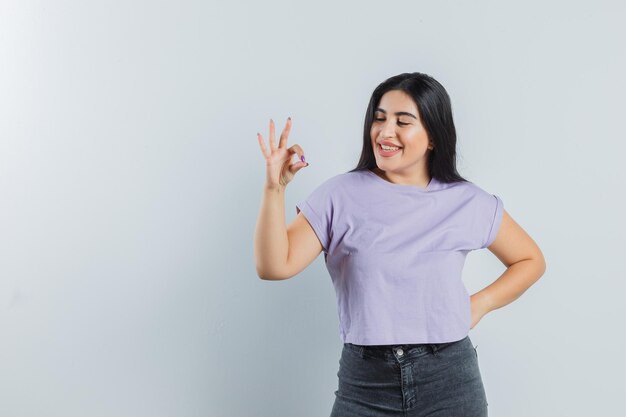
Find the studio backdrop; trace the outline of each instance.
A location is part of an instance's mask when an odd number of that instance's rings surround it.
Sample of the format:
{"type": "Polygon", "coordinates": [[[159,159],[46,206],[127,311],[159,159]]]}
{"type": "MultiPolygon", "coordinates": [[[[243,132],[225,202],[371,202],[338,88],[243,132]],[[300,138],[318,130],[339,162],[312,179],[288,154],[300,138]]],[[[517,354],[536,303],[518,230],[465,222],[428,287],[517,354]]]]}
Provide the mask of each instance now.
{"type": "MultiPolygon", "coordinates": [[[[459,174],[501,198],[507,211],[530,233],[544,253],[548,266],[545,275],[518,300],[485,316],[469,334],[477,350],[491,415],[512,417],[626,415],[622,376],[626,373],[623,294],[626,290],[624,160],[626,149],[623,122],[626,64],[623,50],[625,5],[616,1],[548,1],[279,2],[2,0],[0,13],[0,415],[8,417],[170,417],[328,416],[334,399],[341,347],[334,289],[321,254],[305,271],[286,281],[262,281],[255,271],[253,240],[266,171],[256,135],[268,137],[270,117],[280,130],[290,115],[293,123],[288,143],[301,145],[310,165],[298,173],[285,192],[285,223],[296,218],[296,205],[326,179],[354,168],[360,155],[366,103],[376,85],[394,74],[418,71],[434,76],[450,94],[458,139],[459,174]]],[[[487,250],[470,252],[462,276],[470,295],[488,285],[502,273],[505,266],[487,250]]]]}

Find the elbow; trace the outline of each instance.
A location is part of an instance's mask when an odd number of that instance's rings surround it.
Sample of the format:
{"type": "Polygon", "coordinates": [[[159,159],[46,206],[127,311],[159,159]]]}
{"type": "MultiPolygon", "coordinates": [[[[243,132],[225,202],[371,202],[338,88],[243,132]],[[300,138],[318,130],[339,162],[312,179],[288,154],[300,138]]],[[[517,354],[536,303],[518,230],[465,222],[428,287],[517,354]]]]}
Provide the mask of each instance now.
{"type": "Polygon", "coordinates": [[[276,281],[280,279],[267,275],[258,274],[259,278],[264,281],[276,281]]]}
{"type": "Polygon", "coordinates": [[[258,277],[262,280],[268,281],[269,280],[273,280],[272,277],[263,270],[257,266],[256,271],[258,277]]]}
{"type": "Polygon", "coordinates": [[[546,269],[546,263],[545,258],[540,250],[536,250],[519,260],[508,265],[507,268],[517,264],[523,265],[529,275],[533,276],[535,281],[542,277],[545,273],[546,269]]]}
{"type": "Polygon", "coordinates": [[[283,276],[278,274],[263,270],[257,267],[256,271],[257,275],[261,280],[268,281],[277,281],[289,278],[290,277],[283,276]]]}
{"type": "Polygon", "coordinates": [[[264,265],[264,263],[255,258],[255,267],[257,276],[262,280],[273,280],[272,273],[268,270],[267,265],[264,265]]]}
{"type": "Polygon", "coordinates": [[[542,274],[545,273],[547,265],[546,262],[545,258],[542,251],[540,249],[538,255],[538,258],[540,262],[542,274]]]}
{"type": "Polygon", "coordinates": [[[545,273],[547,266],[545,258],[542,252],[539,250],[535,256],[532,257],[535,261],[538,274],[539,277],[543,276],[545,273]]]}

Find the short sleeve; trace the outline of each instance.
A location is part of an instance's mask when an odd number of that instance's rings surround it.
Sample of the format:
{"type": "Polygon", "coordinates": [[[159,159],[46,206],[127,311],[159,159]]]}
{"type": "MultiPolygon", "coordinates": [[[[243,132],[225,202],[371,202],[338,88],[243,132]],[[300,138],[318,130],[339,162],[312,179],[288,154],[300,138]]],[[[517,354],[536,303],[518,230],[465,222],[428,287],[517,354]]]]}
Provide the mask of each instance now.
{"type": "Polygon", "coordinates": [[[491,193],[484,209],[484,215],[487,220],[485,223],[484,240],[481,249],[487,248],[489,246],[494,242],[500,227],[504,210],[503,203],[500,197],[491,193]]]}
{"type": "Polygon", "coordinates": [[[318,238],[323,248],[325,253],[328,253],[332,236],[333,210],[333,201],[334,181],[327,180],[312,191],[308,197],[302,201],[296,204],[296,214],[302,212],[312,227],[318,238]]]}

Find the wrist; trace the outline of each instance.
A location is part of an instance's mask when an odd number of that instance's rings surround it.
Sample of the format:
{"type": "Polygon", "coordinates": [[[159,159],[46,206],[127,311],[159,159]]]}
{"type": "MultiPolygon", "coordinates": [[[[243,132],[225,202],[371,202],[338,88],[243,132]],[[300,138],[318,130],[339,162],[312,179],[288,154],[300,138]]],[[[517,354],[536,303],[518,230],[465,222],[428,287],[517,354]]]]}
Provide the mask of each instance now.
{"type": "Polygon", "coordinates": [[[268,184],[266,183],[264,187],[264,190],[269,192],[282,193],[285,191],[285,186],[279,185],[268,184]]]}
{"type": "Polygon", "coordinates": [[[472,301],[476,303],[484,313],[485,314],[486,314],[492,310],[491,303],[489,296],[485,291],[486,290],[481,290],[471,296],[472,301]]]}

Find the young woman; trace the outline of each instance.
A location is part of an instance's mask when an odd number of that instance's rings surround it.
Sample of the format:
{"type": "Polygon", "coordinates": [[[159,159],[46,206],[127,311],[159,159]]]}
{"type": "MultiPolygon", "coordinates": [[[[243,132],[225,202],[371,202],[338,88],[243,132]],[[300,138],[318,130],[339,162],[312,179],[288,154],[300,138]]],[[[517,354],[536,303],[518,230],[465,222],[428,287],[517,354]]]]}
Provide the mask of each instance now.
{"type": "Polygon", "coordinates": [[[289,226],[285,225],[284,198],[285,188],[299,170],[307,165],[302,148],[296,144],[286,147],[291,124],[289,118],[276,146],[273,123],[270,119],[269,150],[259,133],[258,141],[266,163],[266,184],[254,242],[257,273],[264,280],[282,280],[295,276],[309,265],[322,251],[337,294],[340,336],[344,344],[339,364],[338,383],[331,417],[364,416],[417,416],[444,417],[487,416],[488,406],[475,349],[468,334],[485,314],[513,302],[545,273],[545,259],[533,239],[505,212],[501,199],[460,176],[456,168],[456,134],[449,97],[443,86],[430,76],[420,73],[404,73],[385,80],[373,92],[366,112],[362,152],[356,169],[328,178],[296,207],[297,216],[289,226]],[[468,251],[487,248],[506,266],[506,271],[492,284],[470,296],[461,279],[463,265],[468,251]],[[290,163],[294,152],[301,161],[290,163]]]}

